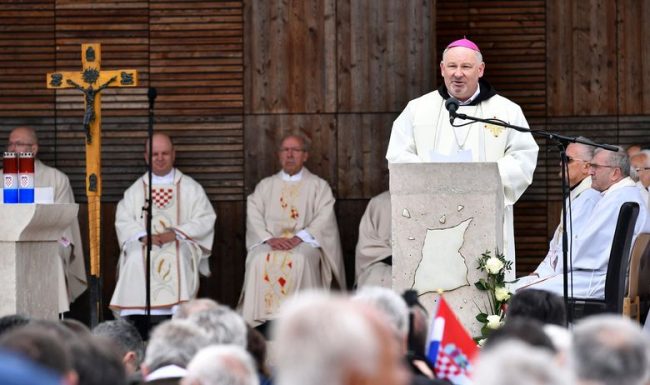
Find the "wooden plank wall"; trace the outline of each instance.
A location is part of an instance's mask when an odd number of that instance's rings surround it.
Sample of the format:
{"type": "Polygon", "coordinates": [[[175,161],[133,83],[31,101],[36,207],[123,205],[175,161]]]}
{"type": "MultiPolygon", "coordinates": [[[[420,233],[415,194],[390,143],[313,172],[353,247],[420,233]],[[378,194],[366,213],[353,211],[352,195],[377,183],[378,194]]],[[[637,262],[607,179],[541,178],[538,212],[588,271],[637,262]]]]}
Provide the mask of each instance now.
{"type": "MultiPolygon", "coordinates": [[[[116,203],[124,189],[143,171],[142,148],[147,122],[147,86],[157,87],[156,128],[174,134],[178,147],[178,165],[204,185],[218,213],[214,251],[211,265],[214,275],[202,281],[201,293],[234,306],[243,281],[245,197],[260,179],[278,170],[273,144],[285,131],[298,130],[313,138],[313,150],[307,166],[330,182],[337,198],[337,210],[349,282],[353,282],[353,255],[358,223],[368,199],[387,188],[388,176],[384,155],[392,122],[408,101],[437,87],[440,55],[446,43],[465,34],[482,47],[487,65],[486,78],[503,94],[522,105],[531,126],[568,134],[580,134],[611,143],[649,143],[650,51],[648,47],[650,4],[634,0],[407,0],[308,0],[300,1],[256,0],[182,1],[160,0],[0,0],[0,142],[16,125],[29,124],[38,130],[42,145],[41,158],[69,174],[78,200],[82,202],[81,221],[85,225],[83,146],[81,127],[82,97],[73,90],[46,90],[43,83],[46,71],[80,69],[80,42],[102,42],[103,69],[137,68],[142,85],[134,89],[106,90],[103,99],[104,161],[103,238],[104,299],[107,303],[113,287],[118,248],[112,223],[116,203]]],[[[559,209],[556,150],[540,139],[541,150],[534,183],[515,208],[519,273],[530,271],[545,253],[547,240],[556,226],[559,209]]],[[[77,314],[85,312],[76,304],[77,314]]]]}

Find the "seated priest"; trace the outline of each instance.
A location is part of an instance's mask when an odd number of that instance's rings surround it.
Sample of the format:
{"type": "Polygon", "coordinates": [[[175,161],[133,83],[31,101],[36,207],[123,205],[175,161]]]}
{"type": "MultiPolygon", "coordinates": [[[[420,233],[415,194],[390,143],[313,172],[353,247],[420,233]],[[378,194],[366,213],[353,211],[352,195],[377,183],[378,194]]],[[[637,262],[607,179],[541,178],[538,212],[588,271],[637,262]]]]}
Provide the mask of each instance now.
{"type": "MultiPolygon", "coordinates": [[[[151,324],[155,324],[172,315],[177,305],[196,297],[199,285],[199,273],[206,276],[210,274],[208,261],[213,243],[216,214],[205,192],[198,182],[174,167],[175,151],[172,140],[168,135],[157,133],[153,135],[152,156],[152,224],[151,277],[151,314],[155,317],[151,324]]],[[[121,251],[118,266],[118,279],[109,307],[118,315],[131,318],[142,334],[147,335],[143,329],[146,300],[145,259],[147,242],[145,198],[148,194],[149,175],[146,173],[124,192],[124,196],[117,206],[115,224],[121,251]]],[[[148,163],[148,142],[145,146],[145,159],[148,163]]]]}
{"type": "Polygon", "coordinates": [[[283,138],[278,149],[279,160],[282,167],[281,172],[261,180],[247,200],[247,219],[246,242],[247,250],[245,279],[239,306],[246,321],[252,326],[258,326],[273,318],[281,304],[294,293],[303,289],[319,287],[329,288],[333,285],[345,289],[345,277],[338,229],[334,209],[335,199],[327,182],[312,173],[303,166],[309,155],[309,142],[302,135],[292,134],[283,138]]]}
{"type": "MultiPolygon", "coordinates": [[[[592,182],[590,174],[590,165],[594,152],[594,147],[579,143],[570,143],[565,150],[568,160],[568,170],[567,179],[570,192],[566,205],[570,210],[567,215],[567,219],[570,220],[571,225],[566,228],[569,241],[568,250],[573,247],[573,255],[577,251],[571,241],[585,228],[594,207],[601,198],[601,192],[591,188],[592,182]]],[[[539,281],[548,279],[558,275],[562,275],[563,267],[563,248],[562,237],[563,227],[561,222],[556,229],[549,244],[549,249],[545,258],[531,275],[519,279],[514,288],[524,288],[539,281]]],[[[587,140],[582,136],[580,139],[587,140]]]]}
{"type": "Polygon", "coordinates": [[[360,222],[358,241],[355,254],[356,280],[358,287],[369,286],[378,286],[392,288],[392,257],[391,234],[391,197],[389,191],[385,191],[370,200],[360,222]]]}
{"type": "MultiPolygon", "coordinates": [[[[618,216],[620,208],[625,202],[635,202],[639,204],[640,210],[635,226],[633,242],[637,235],[645,230],[648,211],[646,204],[636,184],[629,176],[629,158],[621,147],[618,152],[596,149],[589,166],[592,180],[592,188],[600,192],[601,198],[594,206],[582,230],[572,235],[572,246],[573,250],[571,275],[572,279],[569,283],[575,298],[586,298],[603,299],[608,263],[618,216]]],[[[563,294],[563,275],[559,274],[528,287],[563,294]]]]}
{"type": "MultiPolygon", "coordinates": [[[[83,250],[80,232],[79,222],[75,219],[62,235],[59,241],[59,260],[57,275],[59,284],[58,297],[59,314],[69,311],[69,305],[87,289],[87,280],[83,250]]],[[[14,152],[32,152],[35,158],[34,167],[34,185],[37,189],[42,188],[52,192],[43,194],[52,198],[44,198],[44,202],[49,202],[57,204],[70,203],[75,203],[74,196],[68,177],[63,173],[55,168],[47,166],[37,158],[39,147],[38,140],[35,130],[30,127],[17,127],[11,131],[7,145],[7,151],[14,152]]]]}
{"type": "Polygon", "coordinates": [[[630,172],[633,179],[637,181],[637,186],[640,190],[642,195],[648,204],[650,204],[650,150],[644,149],[639,152],[631,156],[630,159],[631,168],[630,172]]]}

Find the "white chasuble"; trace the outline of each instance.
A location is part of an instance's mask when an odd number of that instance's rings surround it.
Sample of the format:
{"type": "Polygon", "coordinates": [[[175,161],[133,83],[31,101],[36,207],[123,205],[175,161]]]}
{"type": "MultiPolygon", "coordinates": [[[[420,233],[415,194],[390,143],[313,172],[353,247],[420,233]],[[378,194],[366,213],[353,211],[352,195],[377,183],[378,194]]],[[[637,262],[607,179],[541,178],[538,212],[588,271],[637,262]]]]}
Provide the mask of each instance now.
{"type": "MultiPolygon", "coordinates": [[[[176,233],[176,240],[163,245],[152,247],[150,264],[151,268],[151,309],[168,309],[180,303],[196,297],[199,285],[199,273],[209,275],[208,259],[210,255],[214,233],[214,224],[216,216],[208,199],[200,185],[188,176],[183,174],[179,170],[175,170],[174,184],[155,184],[152,189],[153,202],[152,233],[156,235],[171,230],[176,233]]],[[[145,271],[146,245],[138,239],[146,234],[146,214],[143,209],[147,191],[147,176],[141,178],[125,192],[124,198],[118,205],[116,216],[116,229],[121,248],[121,252],[118,269],[118,279],[110,306],[114,311],[125,310],[144,309],[146,300],[145,271]]]]}
{"type": "Polygon", "coordinates": [[[387,257],[392,256],[391,235],[391,204],[389,191],[386,191],[370,199],[359,225],[359,236],[355,251],[356,281],[358,287],[369,286],[378,286],[392,288],[392,266],[383,262],[387,257]]]}
{"type": "MultiPolygon", "coordinates": [[[[531,134],[480,122],[471,123],[469,120],[455,119],[454,125],[465,125],[461,127],[453,127],[449,120],[449,114],[445,107],[445,101],[437,90],[411,101],[393,124],[386,157],[390,163],[411,163],[436,162],[443,156],[454,158],[460,153],[471,153],[471,162],[496,162],[504,191],[504,239],[503,252],[508,260],[515,261],[513,218],[513,205],[532,182],[533,174],[536,166],[538,147],[531,134]]],[[[520,107],[511,101],[499,95],[494,95],[488,99],[480,101],[477,105],[461,105],[457,112],[485,119],[496,118],[513,125],[527,128],[528,124],[520,107]]],[[[515,279],[514,262],[513,268],[508,274],[507,279],[515,279]]]]}
{"type": "Polygon", "coordinates": [[[334,199],[329,186],[325,181],[303,168],[300,181],[284,181],[279,174],[266,178],[259,183],[254,193],[248,196],[246,245],[249,251],[246,260],[245,280],[239,307],[245,320],[253,327],[273,318],[284,301],[295,292],[309,288],[321,287],[328,288],[333,284],[341,288],[345,288],[345,278],[338,229],[334,212],[334,199]],[[304,241],[291,250],[274,250],[264,241],[276,237],[290,238],[294,236],[300,236],[304,241]],[[302,238],[306,232],[311,238],[302,238]]]}

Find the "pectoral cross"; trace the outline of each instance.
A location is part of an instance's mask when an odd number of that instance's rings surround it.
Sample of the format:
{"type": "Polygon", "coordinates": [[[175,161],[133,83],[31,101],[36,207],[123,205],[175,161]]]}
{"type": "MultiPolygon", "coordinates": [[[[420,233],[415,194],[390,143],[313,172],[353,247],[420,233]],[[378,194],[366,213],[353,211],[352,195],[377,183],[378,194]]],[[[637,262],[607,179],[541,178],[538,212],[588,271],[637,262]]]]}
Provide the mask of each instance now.
{"type": "MultiPolygon", "coordinates": [[[[101,175],[101,93],[104,89],[111,87],[137,87],[137,73],[134,69],[101,71],[101,46],[97,43],[82,44],[82,72],[60,72],[48,73],[46,78],[47,88],[53,89],[76,88],[84,94],[84,101],[85,111],[83,119],[83,128],[85,133],[86,149],[86,192],[88,199],[89,239],[91,287],[91,301],[95,290],[95,295],[102,295],[99,290],[100,264],[100,232],[101,194],[102,190],[101,175]]],[[[91,317],[91,322],[96,321],[96,317],[91,317]]],[[[98,296],[94,304],[100,303],[98,296]]],[[[102,309],[91,309],[98,312],[102,309]]]]}

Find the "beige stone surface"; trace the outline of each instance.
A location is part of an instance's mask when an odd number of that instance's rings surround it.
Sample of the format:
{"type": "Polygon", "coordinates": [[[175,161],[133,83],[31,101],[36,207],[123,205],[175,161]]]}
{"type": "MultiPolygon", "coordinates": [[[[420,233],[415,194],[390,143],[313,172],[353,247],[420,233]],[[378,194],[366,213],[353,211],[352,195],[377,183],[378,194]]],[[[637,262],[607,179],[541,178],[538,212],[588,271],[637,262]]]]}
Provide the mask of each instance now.
{"type": "Polygon", "coordinates": [[[50,205],[32,204],[17,204],[15,205],[0,205],[0,316],[17,313],[40,319],[58,319],[58,283],[57,264],[58,240],[63,232],[77,215],[78,204],[54,204],[50,205]]]}
{"type": "Polygon", "coordinates": [[[480,324],[474,319],[480,308],[487,304],[487,296],[472,285],[484,274],[477,270],[477,258],[487,250],[503,249],[503,192],[496,163],[420,163],[416,164],[389,164],[392,213],[393,269],[393,288],[400,292],[407,289],[420,289],[420,300],[430,312],[434,311],[438,296],[432,289],[444,283],[449,287],[460,286],[444,293],[445,297],[451,307],[472,335],[477,336],[480,331],[480,324]],[[466,280],[459,276],[463,271],[462,263],[466,266],[466,280]],[[423,277],[430,279],[432,283],[425,283],[423,277]],[[407,211],[409,216],[402,215],[407,211]]]}

